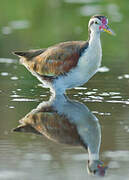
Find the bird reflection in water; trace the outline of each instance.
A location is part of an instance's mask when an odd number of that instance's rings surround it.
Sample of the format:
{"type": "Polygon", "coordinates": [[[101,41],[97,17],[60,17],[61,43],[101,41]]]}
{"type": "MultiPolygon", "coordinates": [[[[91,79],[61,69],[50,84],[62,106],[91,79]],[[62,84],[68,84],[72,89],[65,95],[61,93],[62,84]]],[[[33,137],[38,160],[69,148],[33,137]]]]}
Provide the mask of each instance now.
{"type": "Polygon", "coordinates": [[[86,149],[88,150],[88,154],[89,158],[87,168],[89,174],[95,175],[104,176],[107,168],[108,167],[104,166],[103,162],[99,160],[99,153],[101,141],[101,130],[99,122],[95,115],[89,110],[87,106],[79,102],[72,100],[68,99],[65,95],[60,95],[55,97],[51,97],[49,101],[40,103],[37,107],[38,108],[34,109],[23,118],[20,120],[20,124],[17,128],[13,129],[13,131],[18,132],[29,132],[38,134],[46,136],[49,139],[56,142],[76,146],[81,145],[86,149]]]}

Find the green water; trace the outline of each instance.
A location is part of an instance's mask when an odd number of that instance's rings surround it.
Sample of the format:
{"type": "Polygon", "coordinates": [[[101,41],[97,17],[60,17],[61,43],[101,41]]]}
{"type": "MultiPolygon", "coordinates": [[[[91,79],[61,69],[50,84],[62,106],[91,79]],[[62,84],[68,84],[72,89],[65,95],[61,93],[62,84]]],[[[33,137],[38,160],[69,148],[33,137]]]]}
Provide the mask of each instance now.
{"type": "Polygon", "coordinates": [[[86,169],[88,156],[87,151],[81,147],[75,147],[64,144],[56,143],[48,139],[44,136],[38,136],[34,134],[24,133],[12,133],[11,129],[15,128],[19,123],[18,121],[33,109],[35,109],[41,102],[49,100],[50,96],[49,89],[44,89],[40,86],[40,82],[34,77],[22,66],[18,62],[17,58],[11,54],[11,51],[16,50],[34,49],[47,47],[56,43],[69,40],[83,40],[87,39],[87,26],[90,16],[97,14],[103,14],[109,17],[109,24],[116,33],[115,37],[103,33],[101,39],[102,40],[103,54],[102,68],[89,82],[82,87],[73,89],[67,91],[67,96],[72,99],[82,103],[98,118],[101,128],[101,138],[100,159],[109,166],[104,178],[109,180],[128,179],[129,175],[128,168],[129,170],[129,47],[129,38],[128,34],[129,28],[128,18],[129,12],[129,4],[127,0],[122,1],[118,0],[103,1],[99,0],[49,0],[37,1],[31,0],[25,1],[15,0],[11,1],[7,0],[1,0],[0,11],[0,120],[1,124],[0,129],[0,179],[13,180],[21,179],[28,180],[39,180],[43,179],[47,180],[56,179],[95,179],[88,174],[86,169]]]}

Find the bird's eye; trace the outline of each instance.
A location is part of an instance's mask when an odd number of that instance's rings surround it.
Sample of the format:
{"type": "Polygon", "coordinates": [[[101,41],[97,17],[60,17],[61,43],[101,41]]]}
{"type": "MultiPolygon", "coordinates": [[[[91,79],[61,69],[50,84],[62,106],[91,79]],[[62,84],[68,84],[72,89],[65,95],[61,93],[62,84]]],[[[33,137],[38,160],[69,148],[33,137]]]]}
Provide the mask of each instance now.
{"type": "Polygon", "coordinates": [[[99,24],[96,20],[95,23],[95,24],[99,24]]]}

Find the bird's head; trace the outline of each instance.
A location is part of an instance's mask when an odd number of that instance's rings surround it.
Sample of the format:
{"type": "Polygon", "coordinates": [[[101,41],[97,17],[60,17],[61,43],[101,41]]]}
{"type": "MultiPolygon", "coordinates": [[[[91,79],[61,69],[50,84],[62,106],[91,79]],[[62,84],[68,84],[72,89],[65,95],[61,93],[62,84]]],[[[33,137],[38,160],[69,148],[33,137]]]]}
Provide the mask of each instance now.
{"type": "Polygon", "coordinates": [[[108,21],[107,17],[99,15],[98,15],[91,17],[91,18],[88,25],[89,30],[93,32],[98,32],[98,33],[102,32],[106,32],[112,35],[115,35],[115,33],[110,29],[108,25],[108,21]]]}
{"type": "Polygon", "coordinates": [[[105,164],[101,161],[99,160],[96,160],[92,161],[88,161],[88,164],[87,169],[89,174],[99,176],[104,176],[108,167],[104,165],[105,164]]]}

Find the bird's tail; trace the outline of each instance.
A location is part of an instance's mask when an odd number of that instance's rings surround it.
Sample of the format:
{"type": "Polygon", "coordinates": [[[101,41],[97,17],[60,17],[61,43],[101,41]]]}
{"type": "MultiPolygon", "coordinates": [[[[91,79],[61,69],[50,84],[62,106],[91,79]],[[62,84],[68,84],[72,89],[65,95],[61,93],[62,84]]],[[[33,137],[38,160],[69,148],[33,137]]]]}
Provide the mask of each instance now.
{"type": "Polygon", "coordinates": [[[13,54],[18,56],[21,57],[28,58],[26,59],[30,60],[35,57],[39,55],[45,51],[45,49],[38,49],[40,50],[36,50],[22,51],[16,51],[12,52],[13,54]]]}
{"type": "Polygon", "coordinates": [[[31,125],[27,124],[22,124],[24,125],[19,125],[19,126],[13,129],[12,128],[12,132],[21,132],[28,133],[26,132],[32,133],[40,135],[38,134],[42,134],[37,131],[36,132],[36,128],[35,130],[31,125]]]}
{"type": "Polygon", "coordinates": [[[17,51],[12,52],[13,54],[21,57],[26,57],[27,53],[28,52],[17,51]]]}

